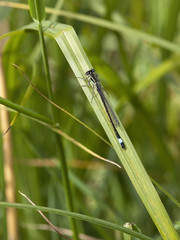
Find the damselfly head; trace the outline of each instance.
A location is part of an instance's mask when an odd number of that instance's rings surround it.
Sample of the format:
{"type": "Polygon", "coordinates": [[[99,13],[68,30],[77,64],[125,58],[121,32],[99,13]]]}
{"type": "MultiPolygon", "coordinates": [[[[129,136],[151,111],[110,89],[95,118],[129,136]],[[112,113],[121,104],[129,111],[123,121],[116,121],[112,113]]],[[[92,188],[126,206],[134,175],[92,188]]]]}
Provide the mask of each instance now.
{"type": "Polygon", "coordinates": [[[93,75],[95,72],[95,70],[93,69],[89,70],[85,73],[86,76],[93,75]]]}

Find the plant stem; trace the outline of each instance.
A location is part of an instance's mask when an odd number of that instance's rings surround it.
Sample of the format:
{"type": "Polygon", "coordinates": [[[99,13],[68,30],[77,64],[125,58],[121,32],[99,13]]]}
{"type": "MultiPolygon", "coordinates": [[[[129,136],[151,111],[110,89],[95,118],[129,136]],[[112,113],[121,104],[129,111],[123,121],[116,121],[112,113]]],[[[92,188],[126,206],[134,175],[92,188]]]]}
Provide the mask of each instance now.
{"type": "MultiPolygon", "coordinates": [[[[66,161],[66,157],[64,151],[63,145],[61,137],[57,134],[55,134],[55,138],[56,144],[58,151],[57,151],[61,166],[62,179],[63,185],[65,189],[65,193],[67,202],[67,206],[68,210],[73,212],[74,210],[73,204],[71,191],[70,187],[70,183],[69,179],[67,166],[66,161]]],[[[51,100],[53,100],[53,94],[51,84],[51,80],[50,75],[49,68],[46,51],[44,37],[43,32],[42,25],[43,24],[39,23],[39,33],[40,43],[42,51],[42,55],[44,66],[46,78],[46,82],[48,93],[48,98],[51,100]]],[[[78,240],[78,233],[76,223],[74,219],[70,218],[70,222],[71,228],[73,232],[73,238],[74,240],[78,240]]],[[[54,121],[58,122],[57,108],[56,110],[54,107],[55,106],[50,105],[51,107],[51,111],[52,117],[54,121]]]]}

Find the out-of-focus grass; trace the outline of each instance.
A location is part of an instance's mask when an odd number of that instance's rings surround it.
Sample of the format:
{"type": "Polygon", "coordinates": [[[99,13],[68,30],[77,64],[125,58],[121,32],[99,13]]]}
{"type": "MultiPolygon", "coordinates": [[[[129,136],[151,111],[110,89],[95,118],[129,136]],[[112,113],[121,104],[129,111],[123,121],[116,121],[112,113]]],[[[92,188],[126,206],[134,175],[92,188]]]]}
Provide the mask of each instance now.
{"type": "MultiPolygon", "coordinates": [[[[136,37],[125,35],[85,22],[71,19],[67,17],[59,17],[58,22],[72,25],[76,31],[87,54],[100,76],[102,82],[111,99],[112,103],[116,108],[125,128],[141,159],[149,175],[168,190],[175,198],[179,199],[179,158],[180,154],[179,105],[179,75],[178,62],[179,56],[174,56],[174,53],[148,41],[140,40],[136,37]],[[165,63],[169,63],[168,67],[165,63]]],[[[93,159],[86,153],[64,140],[64,146],[69,165],[71,169],[75,207],[78,212],[116,222],[122,225],[126,222],[135,222],[144,233],[155,238],[158,233],[138,198],[124,171],[120,172],[108,165],[96,164],[98,160],[93,159]]],[[[61,185],[61,178],[57,166],[45,167],[55,157],[54,140],[51,132],[47,128],[20,116],[12,129],[14,161],[16,180],[16,188],[27,194],[38,205],[44,205],[64,209],[64,194],[61,185]],[[43,159],[39,167],[35,166],[33,159],[43,159]]],[[[178,0],[166,1],[166,5],[162,0],[140,1],[109,1],[99,2],[95,1],[67,1],[61,6],[65,10],[95,16],[127,26],[131,29],[162,38],[178,45],[179,41],[178,12],[180,5],[178,0]]],[[[27,83],[12,66],[12,62],[22,66],[27,75],[38,81],[38,88],[45,92],[44,87],[40,80],[43,75],[37,36],[33,34],[11,38],[3,52],[3,60],[9,99],[17,103],[21,102],[27,87],[27,83]]],[[[105,137],[105,135],[74,77],[71,70],[66,61],[54,42],[49,39],[47,43],[51,73],[54,84],[53,86],[55,101],[88,125],[105,137]]],[[[117,157],[112,149],[73,120],[59,112],[62,130],[103,156],[116,161],[117,157]]],[[[35,213],[27,211],[19,211],[19,222],[21,239],[48,239],[51,233],[51,239],[56,239],[56,234],[30,228],[30,225],[22,225],[26,223],[36,224],[45,222],[35,213]]],[[[9,29],[5,29],[6,33],[30,22],[31,20],[27,11],[15,9],[11,11],[7,8],[0,6],[0,11],[4,11],[1,20],[8,23],[9,29]]],[[[82,224],[81,228],[85,229],[86,233],[103,239],[118,239],[118,234],[106,229],[92,225],[82,224]]],[[[49,110],[48,103],[35,93],[25,106],[49,117],[49,110]]],[[[180,216],[176,206],[163,194],[159,192],[162,200],[173,222],[177,221],[180,216]]],[[[66,218],[50,216],[54,224],[63,227],[68,227],[66,218]]],[[[46,1],[47,6],[54,7],[56,1],[46,1]]],[[[22,201],[21,197],[17,195],[18,202],[22,201]]],[[[13,113],[9,114],[13,117],[13,113]]]]}

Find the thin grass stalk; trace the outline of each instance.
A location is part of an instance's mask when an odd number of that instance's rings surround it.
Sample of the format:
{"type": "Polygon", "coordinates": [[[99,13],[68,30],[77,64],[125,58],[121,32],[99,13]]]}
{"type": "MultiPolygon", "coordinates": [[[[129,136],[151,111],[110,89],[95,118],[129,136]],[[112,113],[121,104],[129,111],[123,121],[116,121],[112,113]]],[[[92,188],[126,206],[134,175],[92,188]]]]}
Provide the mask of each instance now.
{"type": "MultiPolygon", "coordinates": [[[[61,137],[57,134],[55,134],[55,138],[57,146],[59,158],[61,166],[62,179],[65,190],[67,203],[67,207],[69,211],[74,211],[73,202],[73,198],[71,193],[69,177],[68,176],[68,171],[66,161],[66,157],[64,152],[64,148],[63,146],[61,137]]],[[[53,100],[53,95],[51,85],[51,81],[49,72],[49,68],[48,64],[46,51],[45,48],[45,44],[42,30],[42,26],[43,25],[39,24],[39,35],[42,49],[42,53],[44,65],[45,73],[46,71],[46,80],[48,92],[48,98],[51,100],[53,100]]],[[[70,218],[70,222],[71,226],[73,232],[74,240],[78,240],[78,234],[76,224],[74,219],[70,218]]],[[[57,123],[58,121],[57,114],[57,110],[51,105],[51,109],[53,118],[57,123]]]]}
{"type": "MultiPolygon", "coordinates": [[[[55,138],[57,149],[58,157],[60,161],[61,166],[62,180],[65,191],[66,198],[67,202],[67,207],[69,211],[74,211],[73,203],[73,199],[71,191],[69,178],[68,174],[68,170],[66,162],[66,158],[62,141],[61,137],[57,134],[55,134],[55,138]]],[[[43,62],[44,66],[46,83],[48,94],[48,98],[53,101],[53,94],[50,74],[48,61],[44,37],[43,30],[40,17],[40,10],[38,9],[38,5],[36,1],[34,1],[35,4],[35,8],[38,21],[38,32],[39,36],[43,62]]],[[[73,234],[73,238],[74,240],[78,240],[78,235],[77,226],[75,220],[72,218],[70,218],[70,223],[73,234]]],[[[55,106],[50,105],[51,109],[52,119],[56,121],[56,122],[60,122],[58,120],[57,109],[53,107],[55,106]]]]}

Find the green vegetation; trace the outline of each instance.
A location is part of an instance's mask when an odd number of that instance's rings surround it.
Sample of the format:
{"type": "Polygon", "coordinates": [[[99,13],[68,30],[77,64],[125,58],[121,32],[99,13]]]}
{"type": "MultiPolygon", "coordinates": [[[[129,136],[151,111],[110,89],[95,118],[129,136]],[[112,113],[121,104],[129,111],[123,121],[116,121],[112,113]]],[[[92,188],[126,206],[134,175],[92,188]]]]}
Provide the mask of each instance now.
{"type": "Polygon", "coordinates": [[[2,58],[0,62],[0,102],[1,106],[0,195],[1,220],[0,238],[5,240],[13,236],[14,240],[23,239],[64,239],[64,236],[52,231],[49,225],[36,210],[41,210],[52,224],[61,228],[61,232],[71,239],[88,239],[89,235],[95,239],[167,239],[178,240],[180,212],[179,193],[180,171],[179,158],[180,154],[179,105],[179,73],[180,56],[179,37],[180,33],[178,20],[180,5],[179,0],[123,1],[45,1],[46,12],[42,1],[29,0],[31,11],[28,10],[28,5],[4,1],[0,1],[0,22],[1,26],[0,41],[0,51],[2,58]],[[94,88],[85,81],[85,72],[94,67],[121,122],[117,129],[126,146],[126,150],[122,149],[117,140],[102,103],[94,88]],[[19,192],[23,193],[38,206],[31,206],[19,192]],[[102,161],[110,160],[123,168],[102,161]],[[9,37],[6,44],[2,42],[9,37]],[[3,106],[8,110],[5,114],[3,106]]]}

